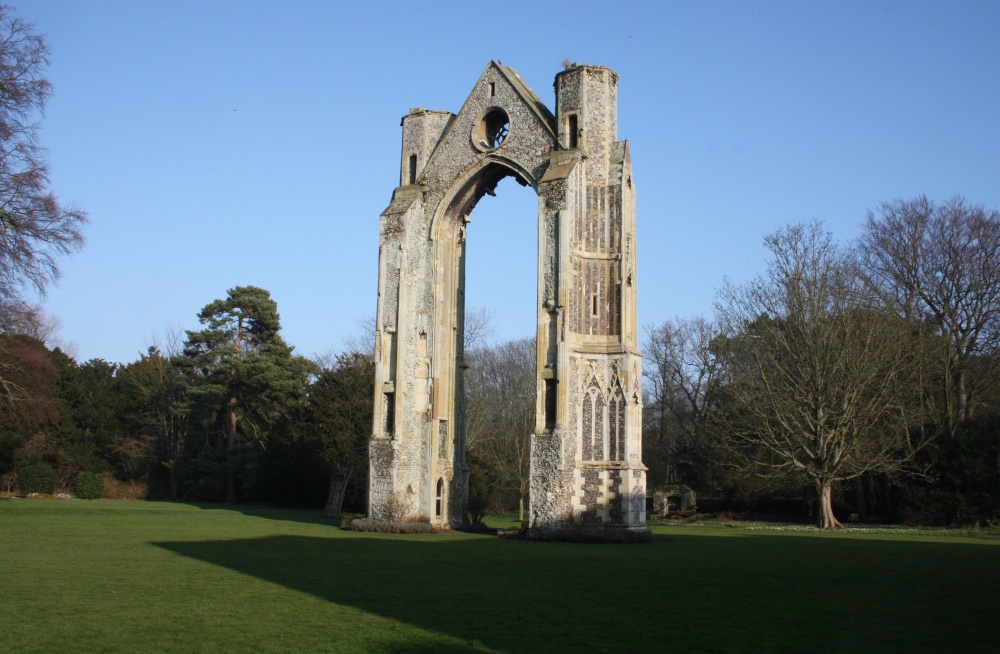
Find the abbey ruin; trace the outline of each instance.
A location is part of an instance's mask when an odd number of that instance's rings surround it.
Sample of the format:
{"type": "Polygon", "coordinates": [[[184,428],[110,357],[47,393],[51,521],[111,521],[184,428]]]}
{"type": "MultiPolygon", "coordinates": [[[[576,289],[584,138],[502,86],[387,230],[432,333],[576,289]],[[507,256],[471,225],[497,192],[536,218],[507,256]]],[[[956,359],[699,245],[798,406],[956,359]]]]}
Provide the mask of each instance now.
{"type": "Polygon", "coordinates": [[[617,140],[617,75],[606,67],[572,64],[555,77],[556,107],[553,115],[513,68],[491,61],[457,114],[413,108],[404,118],[399,184],[381,217],[376,343],[376,405],[370,449],[369,516],[376,519],[427,518],[435,525],[464,525],[469,490],[465,453],[463,336],[466,226],[478,201],[508,175],[538,194],[536,422],[531,441],[530,528],[645,528],[646,481],[641,446],[641,357],[637,344],[634,188],[628,142],[617,140]]]}

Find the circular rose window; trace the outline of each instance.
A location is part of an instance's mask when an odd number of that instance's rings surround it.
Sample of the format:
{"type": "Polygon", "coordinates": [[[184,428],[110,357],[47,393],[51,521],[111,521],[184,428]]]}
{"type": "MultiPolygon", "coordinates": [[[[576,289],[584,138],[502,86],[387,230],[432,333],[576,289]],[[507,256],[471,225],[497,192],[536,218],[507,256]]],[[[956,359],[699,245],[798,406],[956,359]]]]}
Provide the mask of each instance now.
{"type": "Polygon", "coordinates": [[[495,107],[485,111],[474,127],[473,140],[477,147],[482,150],[492,150],[501,146],[509,133],[510,123],[509,117],[503,109],[495,107]]]}

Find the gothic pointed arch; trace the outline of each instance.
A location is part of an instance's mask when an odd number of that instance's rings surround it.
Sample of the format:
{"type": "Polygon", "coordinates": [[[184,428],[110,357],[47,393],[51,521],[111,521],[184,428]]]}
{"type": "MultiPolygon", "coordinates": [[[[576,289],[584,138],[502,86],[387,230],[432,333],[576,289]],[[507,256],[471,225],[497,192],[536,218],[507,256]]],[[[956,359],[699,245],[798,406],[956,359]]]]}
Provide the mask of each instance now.
{"type": "Polygon", "coordinates": [[[605,459],[606,445],[605,421],[606,405],[605,397],[596,375],[592,375],[584,393],[581,416],[582,423],[581,427],[582,457],[584,461],[601,461],[605,459]]]}

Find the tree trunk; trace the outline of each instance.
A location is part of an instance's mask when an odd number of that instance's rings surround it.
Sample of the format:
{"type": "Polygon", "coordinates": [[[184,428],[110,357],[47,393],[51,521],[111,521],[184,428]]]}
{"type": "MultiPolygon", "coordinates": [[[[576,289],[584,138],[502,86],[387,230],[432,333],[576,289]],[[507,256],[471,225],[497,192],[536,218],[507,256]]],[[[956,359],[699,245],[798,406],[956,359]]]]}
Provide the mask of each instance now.
{"type": "Polygon", "coordinates": [[[524,494],[519,494],[519,522],[524,522],[525,505],[524,498],[524,494]]]}
{"type": "Polygon", "coordinates": [[[327,517],[335,518],[340,516],[342,512],[342,507],[348,484],[354,466],[349,465],[345,467],[335,466],[331,472],[328,496],[323,515],[327,517]]]}
{"type": "Polygon", "coordinates": [[[235,503],[237,498],[236,495],[236,475],[235,464],[233,457],[236,443],[237,423],[236,406],[237,398],[231,395],[227,408],[228,418],[227,461],[226,500],[227,503],[235,503]]]}
{"type": "Polygon", "coordinates": [[[957,413],[955,427],[953,434],[957,429],[957,425],[969,417],[968,404],[968,394],[966,389],[967,383],[967,373],[963,364],[958,371],[956,383],[957,403],[957,413]]]}
{"type": "Polygon", "coordinates": [[[836,529],[844,527],[836,518],[832,509],[832,480],[821,480],[816,482],[818,493],[818,526],[823,529],[836,529]]]}

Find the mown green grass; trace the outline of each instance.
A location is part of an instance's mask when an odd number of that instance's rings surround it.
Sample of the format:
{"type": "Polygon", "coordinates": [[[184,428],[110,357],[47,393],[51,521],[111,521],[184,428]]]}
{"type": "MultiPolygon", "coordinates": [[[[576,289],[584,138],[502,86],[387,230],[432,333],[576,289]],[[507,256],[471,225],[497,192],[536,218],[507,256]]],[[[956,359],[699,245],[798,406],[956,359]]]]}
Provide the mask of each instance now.
{"type": "Polygon", "coordinates": [[[0,650],[14,652],[421,651],[582,652],[692,652],[827,651],[832,652],[995,651],[1000,539],[937,533],[851,534],[756,532],[737,528],[654,526],[662,542],[629,546],[522,542],[468,534],[394,536],[344,532],[311,512],[253,508],[114,501],[0,500],[0,650]]]}

